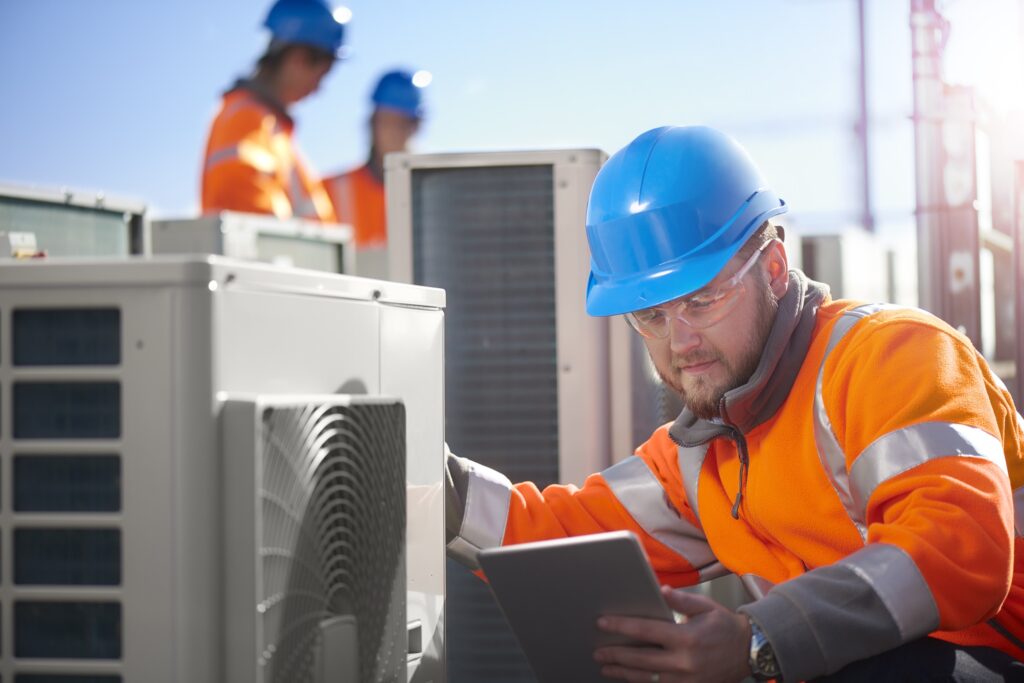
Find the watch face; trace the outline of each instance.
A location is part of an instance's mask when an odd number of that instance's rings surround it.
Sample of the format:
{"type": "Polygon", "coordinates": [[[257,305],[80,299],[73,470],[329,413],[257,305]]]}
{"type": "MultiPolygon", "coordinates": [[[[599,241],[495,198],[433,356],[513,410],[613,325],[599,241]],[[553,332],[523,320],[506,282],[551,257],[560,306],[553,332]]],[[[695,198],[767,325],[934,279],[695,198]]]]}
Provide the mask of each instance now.
{"type": "Polygon", "coordinates": [[[765,643],[758,651],[756,655],[757,673],[764,675],[773,677],[779,675],[779,667],[770,644],[765,643]]]}

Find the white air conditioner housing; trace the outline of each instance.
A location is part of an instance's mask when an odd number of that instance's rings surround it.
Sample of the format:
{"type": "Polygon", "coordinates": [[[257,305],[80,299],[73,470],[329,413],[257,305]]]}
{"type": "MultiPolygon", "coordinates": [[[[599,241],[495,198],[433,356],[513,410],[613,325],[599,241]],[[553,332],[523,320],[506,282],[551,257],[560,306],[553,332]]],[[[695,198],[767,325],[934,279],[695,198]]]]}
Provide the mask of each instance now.
{"type": "Polygon", "coordinates": [[[355,274],[355,257],[352,227],[341,224],[328,225],[298,218],[283,219],[268,215],[225,211],[194,218],[152,220],[150,231],[151,250],[154,255],[181,254],[213,254],[237,259],[344,274],[355,274]]]}
{"type": "Polygon", "coordinates": [[[2,571],[0,575],[0,677],[9,681],[21,673],[91,675],[129,683],[204,683],[301,680],[445,681],[443,470],[443,290],[247,263],[216,257],[166,258],[0,264],[0,428],[2,571]],[[314,627],[305,629],[306,645],[286,647],[273,608],[283,585],[312,596],[308,606],[292,601],[314,627]],[[325,585],[374,590],[376,609],[337,589],[323,608],[325,585]],[[382,567],[392,569],[342,581],[331,567],[382,567]],[[315,591],[303,576],[331,577],[315,591]],[[290,669],[277,655],[290,647],[290,669]]]}

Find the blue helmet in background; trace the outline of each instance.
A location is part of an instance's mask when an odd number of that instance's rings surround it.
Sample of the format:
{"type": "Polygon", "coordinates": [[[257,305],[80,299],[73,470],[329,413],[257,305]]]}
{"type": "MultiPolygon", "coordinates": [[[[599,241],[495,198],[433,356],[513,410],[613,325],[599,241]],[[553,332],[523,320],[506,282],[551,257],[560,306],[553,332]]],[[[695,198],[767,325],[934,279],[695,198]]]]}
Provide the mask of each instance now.
{"type": "Polygon", "coordinates": [[[270,30],[273,40],[285,44],[298,44],[317,48],[338,58],[344,57],[344,42],[345,25],[351,13],[344,7],[333,12],[323,0],[277,0],[270,10],[263,25],[270,30]]]}
{"type": "Polygon", "coordinates": [[[375,108],[389,109],[418,120],[424,118],[425,110],[422,101],[422,90],[425,84],[419,85],[415,74],[404,70],[391,70],[380,77],[372,93],[371,100],[375,108]]]}
{"type": "Polygon", "coordinates": [[[712,280],[766,219],[787,211],[785,203],[770,189],[746,151],[728,135],[709,127],[662,127],[645,132],[609,159],[596,177],[589,199],[586,226],[591,255],[591,271],[586,294],[587,313],[597,316],[616,315],[658,305],[692,293],[712,280]]]}

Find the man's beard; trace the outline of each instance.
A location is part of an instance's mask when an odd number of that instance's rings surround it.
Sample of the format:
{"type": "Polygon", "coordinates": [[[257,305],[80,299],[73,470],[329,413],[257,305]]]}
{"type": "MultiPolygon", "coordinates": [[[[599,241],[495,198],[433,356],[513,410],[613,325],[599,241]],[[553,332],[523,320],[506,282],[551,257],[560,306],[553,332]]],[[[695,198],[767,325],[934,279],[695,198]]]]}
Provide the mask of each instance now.
{"type": "Polygon", "coordinates": [[[685,406],[698,418],[707,420],[719,416],[719,407],[724,394],[746,383],[757,369],[769,334],[773,325],[778,308],[778,299],[768,284],[756,288],[759,299],[756,308],[756,317],[748,332],[746,342],[740,350],[740,356],[732,362],[727,360],[716,349],[704,349],[689,355],[672,358],[672,373],[669,377],[659,370],[660,377],[667,385],[679,394],[685,406]],[[682,366],[712,361],[719,361],[727,370],[727,377],[720,385],[714,385],[705,377],[699,375],[686,383],[690,386],[685,387],[679,373],[682,366]]]}

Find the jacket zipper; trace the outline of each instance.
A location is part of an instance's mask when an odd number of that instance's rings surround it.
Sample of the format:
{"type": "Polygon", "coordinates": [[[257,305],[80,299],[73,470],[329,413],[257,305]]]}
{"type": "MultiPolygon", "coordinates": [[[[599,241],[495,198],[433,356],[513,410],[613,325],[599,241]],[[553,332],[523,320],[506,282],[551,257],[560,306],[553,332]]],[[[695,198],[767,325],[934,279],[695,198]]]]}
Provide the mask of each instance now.
{"type": "Polygon", "coordinates": [[[748,478],[749,460],[746,438],[737,428],[730,428],[730,434],[737,445],[738,455],[740,463],[738,487],[737,494],[732,509],[731,514],[733,518],[738,520],[745,486],[748,478]]]}

